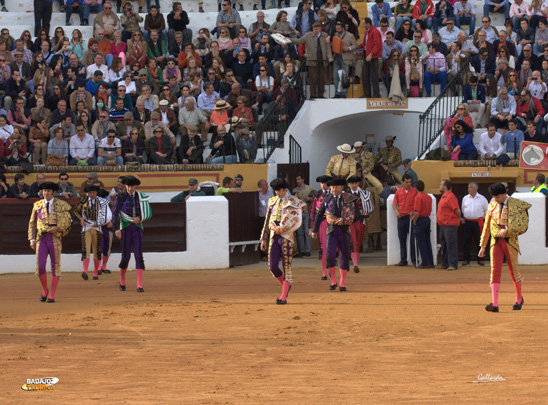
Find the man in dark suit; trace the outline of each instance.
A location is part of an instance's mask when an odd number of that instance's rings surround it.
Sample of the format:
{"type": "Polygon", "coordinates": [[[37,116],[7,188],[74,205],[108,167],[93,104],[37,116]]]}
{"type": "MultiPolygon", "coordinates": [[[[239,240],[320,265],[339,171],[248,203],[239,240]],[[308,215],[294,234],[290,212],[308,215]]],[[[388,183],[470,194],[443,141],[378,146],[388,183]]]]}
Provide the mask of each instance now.
{"type": "Polygon", "coordinates": [[[116,125],[117,129],[117,135],[123,142],[129,139],[130,135],[132,129],[137,129],[139,132],[139,138],[144,139],[144,131],[143,124],[139,121],[135,119],[132,111],[127,111],[124,115],[124,120],[120,122],[116,125]]]}
{"type": "Polygon", "coordinates": [[[143,124],[143,125],[151,120],[150,114],[151,114],[150,110],[149,110],[144,107],[144,101],[142,100],[137,100],[136,105],[132,110],[134,120],[138,121],[143,124]]]}
{"type": "Polygon", "coordinates": [[[481,48],[478,55],[474,56],[471,60],[471,64],[475,70],[477,76],[480,83],[485,83],[487,75],[494,75],[496,69],[495,58],[489,58],[489,54],[486,48],[481,48]]]}
{"type": "Polygon", "coordinates": [[[506,30],[501,30],[498,35],[498,39],[494,41],[490,49],[490,54],[494,59],[497,55],[497,52],[500,46],[505,45],[508,49],[511,56],[516,56],[516,48],[514,43],[512,40],[508,40],[508,36],[506,30]]]}
{"type": "Polygon", "coordinates": [[[157,164],[171,164],[172,162],[171,157],[173,153],[173,148],[172,143],[169,136],[165,135],[163,128],[158,125],[154,130],[154,136],[150,140],[150,159],[152,163],[157,164]]]}
{"type": "Polygon", "coordinates": [[[244,83],[248,85],[252,84],[254,80],[253,73],[253,67],[250,62],[247,61],[247,56],[246,52],[242,49],[238,53],[238,60],[231,64],[231,68],[237,78],[238,78],[244,83]]]}
{"type": "Polygon", "coordinates": [[[72,123],[76,122],[73,112],[67,108],[67,102],[63,99],[62,99],[58,101],[57,108],[52,113],[50,125],[53,126],[58,123],[60,123],[66,116],[71,117],[72,121],[71,120],[72,123]]]}
{"type": "Polygon", "coordinates": [[[521,66],[523,62],[525,59],[529,59],[531,63],[531,68],[533,71],[538,70],[541,68],[538,57],[533,53],[533,50],[531,45],[528,44],[523,47],[523,51],[522,52],[519,56],[516,63],[516,69],[517,71],[521,70],[521,66]]]}
{"type": "MultiPolygon", "coordinates": [[[[478,112],[479,114],[478,118],[475,123],[480,125],[482,128],[484,123],[485,109],[485,90],[484,86],[478,83],[478,79],[476,76],[472,76],[469,81],[469,83],[464,87],[463,94],[463,103],[467,103],[469,112],[478,112]]],[[[478,125],[474,125],[475,128],[478,125]]]]}
{"type": "Polygon", "coordinates": [[[189,164],[196,164],[203,163],[203,156],[204,146],[201,137],[197,136],[198,130],[197,126],[187,126],[187,134],[182,136],[180,145],[178,148],[178,163],[189,164]]]}
{"type": "Polygon", "coordinates": [[[32,79],[32,72],[31,67],[28,63],[23,61],[23,52],[17,50],[14,55],[16,59],[9,66],[13,73],[16,69],[20,72],[23,79],[27,82],[32,79]]]}

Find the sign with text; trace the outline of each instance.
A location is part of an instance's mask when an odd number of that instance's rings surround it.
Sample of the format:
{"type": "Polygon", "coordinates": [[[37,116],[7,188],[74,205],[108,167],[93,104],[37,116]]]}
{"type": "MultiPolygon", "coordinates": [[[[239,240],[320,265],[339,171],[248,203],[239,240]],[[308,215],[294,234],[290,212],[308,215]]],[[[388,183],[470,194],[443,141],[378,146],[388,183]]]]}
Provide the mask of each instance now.
{"type": "Polygon", "coordinates": [[[520,168],[525,168],[548,169],[548,144],[544,143],[524,141],[521,144],[520,168]]]}
{"type": "Polygon", "coordinates": [[[408,100],[406,97],[399,102],[395,102],[387,98],[367,98],[367,109],[408,109],[408,100]]]}
{"type": "Polygon", "coordinates": [[[491,172],[472,172],[471,175],[471,177],[475,178],[490,177],[491,177],[491,172]]]}

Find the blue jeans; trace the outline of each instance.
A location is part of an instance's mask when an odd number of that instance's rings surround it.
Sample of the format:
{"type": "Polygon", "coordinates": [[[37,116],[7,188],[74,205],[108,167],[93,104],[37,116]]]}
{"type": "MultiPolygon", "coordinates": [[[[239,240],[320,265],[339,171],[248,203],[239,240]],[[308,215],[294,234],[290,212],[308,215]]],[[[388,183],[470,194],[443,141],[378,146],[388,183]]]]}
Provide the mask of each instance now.
{"type": "Polygon", "coordinates": [[[429,217],[419,217],[416,224],[413,227],[413,234],[416,240],[417,248],[419,252],[421,259],[421,266],[427,266],[434,265],[433,256],[432,246],[430,237],[431,229],[431,221],[429,217]]]}
{"type": "Polygon", "coordinates": [[[446,84],[447,72],[443,71],[436,74],[433,74],[429,72],[425,72],[424,75],[424,79],[427,96],[431,96],[432,92],[431,91],[431,82],[434,81],[439,81],[441,86],[441,90],[442,92],[445,88],[446,84]]]}
{"type": "MultiPolygon", "coordinates": [[[[500,8],[497,12],[501,13],[504,12],[505,18],[506,19],[510,18],[509,17],[510,4],[506,4],[506,5],[500,8]]],[[[489,12],[494,12],[494,6],[489,6],[488,4],[484,4],[483,13],[484,11],[484,16],[489,16],[489,12]]],[[[519,26],[519,22],[517,26],[518,28],[519,26]]],[[[516,28],[516,26],[513,27],[516,28]]]]}
{"type": "Polygon", "coordinates": [[[442,27],[446,25],[444,24],[443,23],[443,19],[435,17],[432,20],[433,32],[438,32],[438,28],[441,26],[442,27]]]}
{"type": "MultiPolygon", "coordinates": [[[[99,155],[97,164],[100,166],[103,166],[109,160],[113,160],[111,159],[107,159],[99,155]]],[[[116,160],[116,164],[120,166],[124,164],[122,156],[118,156],[114,159],[116,160]]]]}
{"type": "MultiPolygon", "coordinates": [[[[147,9],[150,10],[151,4],[151,0],[148,0],[146,1],[147,5],[147,9]]],[[[158,9],[160,8],[160,4],[159,0],[155,0],[155,4],[158,8],[158,9]]]]}
{"type": "Polygon", "coordinates": [[[84,14],[83,12],[84,21],[89,22],[89,16],[91,12],[99,13],[99,12],[103,11],[103,6],[101,5],[92,6],[89,4],[84,4],[84,14]]]}
{"type": "Polygon", "coordinates": [[[72,5],[68,5],[65,9],[66,15],[66,24],[68,25],[73,12],[79,11],[78,12],[80,18],[80,22],[81,24],[84,20],[84,5],[82,4],[74,8],[72,5]]]}
{"type": "Polygon", "coordinates": [[[228,164],[237,163],[237,156],[235,155],[226,155],[225,157],[221,156],[210,159],[208,163],[213,164],[224,164],[222,163],[228,164]]]}
{"type": "Polygon", "coordinates": [[[410,21],[411,23],[411,18],[409,17],[397,17],[395,20],[395,27],[394,29],[396,34],[404,21],[410,21]]]}
{"type": "Polygon", "coordinates": [[[476,18],[475,16],[466,16],[460,15],[455,17],[455,25],[459,28],[463,25],[469,25],[469,34],[470,36],[474,35],[475,30],[476,18]]]}
{"type": "Polygon", "coordinates": [[[111,54],[106,54],[108,55],[104,55],[105,64],[110,67],[112,63],[113,59],[113,55],[111,54]]]}

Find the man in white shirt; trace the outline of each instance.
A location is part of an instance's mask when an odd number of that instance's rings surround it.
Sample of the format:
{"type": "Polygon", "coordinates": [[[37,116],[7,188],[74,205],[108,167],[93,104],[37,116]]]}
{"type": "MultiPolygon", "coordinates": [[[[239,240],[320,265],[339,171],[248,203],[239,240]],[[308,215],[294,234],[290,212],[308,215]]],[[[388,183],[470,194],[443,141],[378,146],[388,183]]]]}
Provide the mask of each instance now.
{"type": "Polygon", "coordinates": [[[122,148],[120,140],[116,136],[116,131],[110,128],[107,132],[107,136],[101,140],[99,147],[98,154],[98,165],[102,166],[106,164],[115,164],[119,166],[124,165],[123,159],[121,155],[121,150],[122,148]]]}
{"type": "Polygon", "coordinates": [[[442,43],[443,42],[448,46],[457,41],[460,30],[455,28],[455,24],[453,18],[448,18],[446,21],[446,26],[440,28],[438,32],[441,38],[442,43]]]}
{"type": "MultiPolygon", "coordinates": [[[[469,194],[463,197],[462,202],[462,217],[460,220],[463,232],[463,266],[470,264],[470,248],[473,237],[475,240],[474,250],[476,254],[479,250],[479,245],[481,233],[481,228],[483,228],[483,223],[488,206],[488,202],[485,197],[478,193],[478,184],[473,182],[468,184],[468,190],[469,194]]],[[[484,263],[483,260],[478,257],[477,260],[479,265],[483,267],[484,263]]]]}
{"type": "Polygon", "coordinates": [[[540,71],[533,71],[532,79],[528,82],[527,87],[531,94],[531,96],[538,98],[539,100],[543,100],[545,95],[548,91],[548,87],[541,78],[540,71]]]}
{"type": "Polygon", "coordinates": [[[108,66],[104,63],[104,58],[103,53],[99,52],[95,55],[94,59],[94,63],[90,65],[86,68],[86,79],[88,79],[93,78],[96,71],[99,70],[103,73],[103,78],[107,78],[108,81],[109,73],[108,69],[109,70],[108,66]]]}
{"type": "Polygon", "coordinates": [[[499,156],[505,151],[504,145],[501,141],[502,135],[496,131],[496,127],[495,124],[488,124],[488,131],[481,134],[480,139],[479,145],[478,149],[481,154],[482,160],[495,160],[499,156]]]}
{"type": "Polygon", "coordinates": [[[95,151],[95,142],[92,135],[86,134],[84,125],[79,123],[76,127],[77,134],[70,138],[70,157],[71,155],[70,165],[97,165],[94,157],[95,151]]]}

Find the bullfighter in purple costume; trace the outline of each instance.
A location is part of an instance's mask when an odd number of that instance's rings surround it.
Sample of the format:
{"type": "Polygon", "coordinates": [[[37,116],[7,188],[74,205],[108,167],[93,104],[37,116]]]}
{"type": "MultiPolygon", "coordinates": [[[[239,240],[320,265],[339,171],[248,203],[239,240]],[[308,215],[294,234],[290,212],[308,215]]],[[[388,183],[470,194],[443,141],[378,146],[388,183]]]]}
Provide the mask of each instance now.
{"type": "Polygon", "coordinates": [[[134,176],[127,176],[124,181],[126,188],[126,192],[120,193],[117,197],[114,208],[113,217],[113,225],[116,237],[121,239],[122,255],[121,261],[119,265],[120,269],[120,282],[119,289],[126,292],[125,277],[132,250],[133,251],[136,263],[137,287],[137,292],[144,292],[142,285],[144,268],[145,270],[143,255],[143,230],[142,223],[152,217],[149,201],[150,197],[136,190],[137,186],[140,185],[140,181],[134,176]]]}
{"type": "Polygon", "coordinates": [[[354,203],[355,197],[342,191],[346,185],[346,180],[342,179],[333,179],[328,184],[331,188],[331,194],[325,197],[320,207],[317,211],[312,236],[313,238],[317,238],[321,222],[321,218],[325,215],[327,222],[327,265],[331,278],[330,290],[335,290],[337,286],[336,275],[336,262],[337,248],[339,252],[339,264],[340,274],[339,291],[346,291],[345,280],[349,269],[350,249],[350,225],[353,223],[355,207],[354,203]]]}

